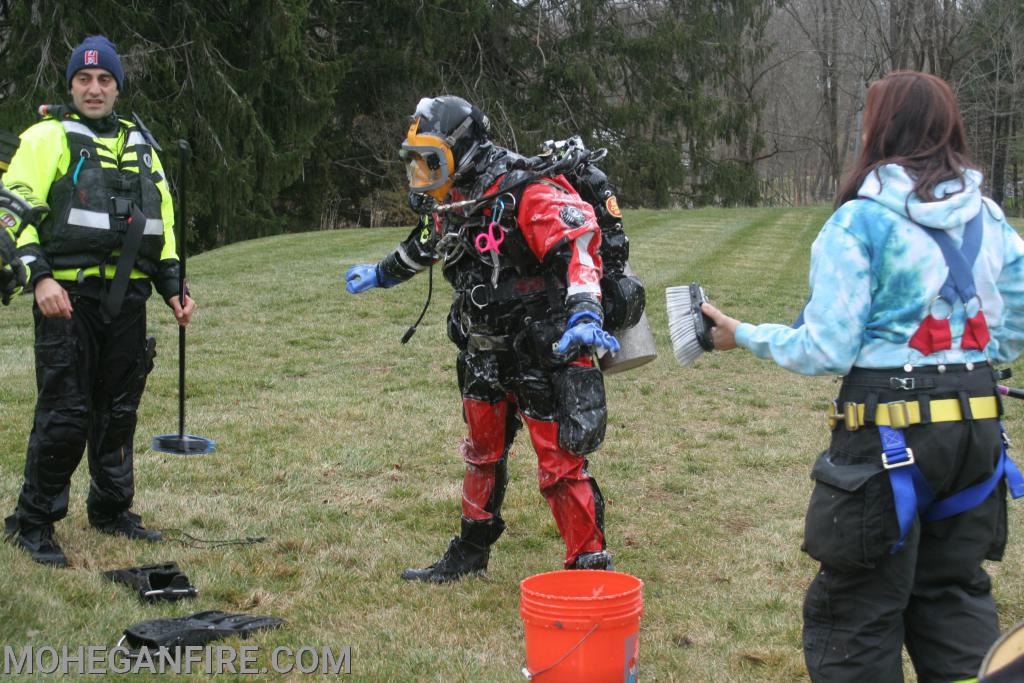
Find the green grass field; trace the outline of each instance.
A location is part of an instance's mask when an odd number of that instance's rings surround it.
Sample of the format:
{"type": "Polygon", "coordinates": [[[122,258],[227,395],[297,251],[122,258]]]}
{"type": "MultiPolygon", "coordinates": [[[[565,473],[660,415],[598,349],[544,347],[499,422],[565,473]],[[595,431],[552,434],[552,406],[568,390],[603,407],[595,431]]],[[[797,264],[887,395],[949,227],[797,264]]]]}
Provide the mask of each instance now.
{"type": "MultiPolygon", "coordinates": [[[[518,614],[519,581],[528,575],[560,568],[565,550],[536,482],[534,453],[522,432],[513,453],[505,515],[510,528],[492,551],[489,577],[446,586],[409,585],[397,578],[402,568],[434,562],[458,527],[462,465],[457,448],[464,431],[454,373],[455,351],[443,333],[450,288],[440,281],[430,312],[409,344],[398,343],[424,302],[426,278],[356,297],[343,291],[343,270],[351,263],[377,260],[406,234],[405,228],[308,233],[250,241],[205,253],[188,262],[192,291],[200,307],[188,334],[188,431],[217,440],[217,454],[189,459],[151,452],[151,436],[177,430],[177,334],[169,310],[154,301],[148,326],[158,337],[158,361],[143,400],[136,441],[137,510],[153,529],[180,529],[205,540],[266,536],[263,544],[211,548],[135,544],[98,534],[86,521],[87,468],[82,464],[74,479],[70,514],[56,532],[74,567],[64,570],[44,569],[7,544],[0,547],[0,647],[114,645],[124,627],[141,620],[214,609],[276,615],[287,620],[286,628],[256,637],[264,667],[275,646],[351,646],[353,677],[371,681],[523,681],[523,627],[518,614]],[[176,560],[202,592],[197,600],[156,606],[139,604],[127,590],[101,579],[100,570],[176,560]]],[[[799,551],[813,459],[828,441],[823,409],[838,387],[834,377],[798,377],[743,352],[708,354],[686,369],[671,356],[663,288],[697,279],[726,312],[750,322],[792,322],[804,300],[810,245],[828,210],[719,210],[627,212],[633,267],[648,287],[648,312],[661,356],[650,365],[606,379],[610,417],[605,445],[590,461],[607,500],[606,534],[618,568],[645,580],[645,608],[639,637],[642,681],[806,681],[800,641],[802,595],[817,566],[799,551]]],[[[9,514],[17,499],[34,401],[31,306],[26,296],[0,312],[0,513],[9,514]]],[[[1024,546],[1018,539],[1024,507],[1011,506],[1011,545],[1004,563],[990,565],[1004,628],[1024,618],[1024,546]]],[[[1024,405],[1009,405],[1009,432],[1024,437],[1024,405]]]]}

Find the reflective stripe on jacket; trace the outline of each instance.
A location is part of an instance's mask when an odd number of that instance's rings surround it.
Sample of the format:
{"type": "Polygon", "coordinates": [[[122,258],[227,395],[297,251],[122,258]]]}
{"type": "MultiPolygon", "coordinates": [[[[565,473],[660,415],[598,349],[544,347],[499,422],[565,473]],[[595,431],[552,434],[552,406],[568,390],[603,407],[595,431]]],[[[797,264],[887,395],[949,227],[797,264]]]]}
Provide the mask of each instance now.
{"type": "Polygon", "coordinates": [[[67,173],[52,184],[48,199],[52,211],[41,227],[40,244],[54,269],[78,269],[110,262],[110,256],[122,246],[134,205],[142,209],[146,222],[135,268],[149,276],[155,276],[164,241],[161,213],[161,195],[156,183],[164,178],[153,170],[153,150],[136,126],[125,123],[119,130],[113,147],[82,123],[71,119],[64,119],[61,123],[65,132],[71,161],[67,173]]]}
{"type": "Polygon", "coordinates": [[[125,213],[126,201],[136,203],[146,218],[143,240],[132,278],[151,277],[164,298],[177,290],[177,262],[172,201],[159,158],[138,127],[130,121],[117,118],[117,129],[108,134],[97,134],[74,112],[57,119],[49,116],[22,133],[20,146],[3,178],[12,192],[46,198],[52,211],[40,227],[28,226],[18,239],[19,253],[28,258],[33,282],[47,274],[64,281],[100,275],[100,264],[106,264],[105,275],[112,279],[127,223],[125,213]]]}

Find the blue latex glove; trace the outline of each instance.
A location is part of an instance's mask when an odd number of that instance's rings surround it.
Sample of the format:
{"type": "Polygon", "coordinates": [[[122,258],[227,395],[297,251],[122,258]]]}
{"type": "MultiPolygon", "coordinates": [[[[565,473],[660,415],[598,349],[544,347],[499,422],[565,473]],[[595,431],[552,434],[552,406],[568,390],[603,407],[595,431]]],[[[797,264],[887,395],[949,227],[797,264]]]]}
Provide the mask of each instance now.
{"type": "Polygon", "coordinates": [[[606,349],[616,353],[621,349],[618,341],[610,334],[602,329],[598,323],[586,319],[578,322],[566,330],[557,345],[556,352],[564,354],[573,346],[577,344],[606,349]]]}
{"type": "Polygon", "coordinates": [[[349,293],[355,294],[360,293],[372,288],[381,286],[378,280],[376,264],[358,264],[350,267],[346,273],[346,288],[349,293]]]}

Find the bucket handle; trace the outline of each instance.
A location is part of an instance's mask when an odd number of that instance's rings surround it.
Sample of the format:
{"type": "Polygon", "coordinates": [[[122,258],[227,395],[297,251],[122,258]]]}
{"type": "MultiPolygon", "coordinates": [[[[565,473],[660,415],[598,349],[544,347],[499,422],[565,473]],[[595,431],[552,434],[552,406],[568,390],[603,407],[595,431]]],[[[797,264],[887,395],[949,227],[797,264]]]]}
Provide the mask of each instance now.
{"type": "Polygon", "coordinates": [[[587,639],[597,631],[600,625],[599,623],[595,623],[591,629],[574,645],[567,651],[556,661],[550,665],[536,672],[530,672],[527,666],[522,667],[521,672],[528,681],[533,681],[536,677],[553,669],[559,665],[584,643],[587,639]]]}

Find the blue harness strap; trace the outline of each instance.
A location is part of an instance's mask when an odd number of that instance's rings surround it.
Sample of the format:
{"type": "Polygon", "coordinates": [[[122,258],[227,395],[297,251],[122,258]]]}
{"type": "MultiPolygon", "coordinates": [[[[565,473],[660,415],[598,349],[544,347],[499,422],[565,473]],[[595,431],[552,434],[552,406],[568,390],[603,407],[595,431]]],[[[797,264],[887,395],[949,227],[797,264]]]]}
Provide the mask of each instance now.
{"type": "Polygon", "coordinates": [[[923,230],[935,241],[941,250],[949,272],[945,281],[940,290],[939,296],[951,304],[958,300],[966,304],[976,296],[976,290],[972,272],[973,265],[980,250],[982,238],[982,213],[980,210],[965,226],[961,248],[957,248],[947,231],[920,225],[923,230]]]}
{"type": "Polygon", "coordinates": [[[883,448],[882,456],[883,466],[888,469],[900,534],[890,552],[895,553],[901,548],[917,514],[922,507],[926,507],[934,500],[934,495],[916,464],[911,450],[907,447],[902,430],[880,425],[878,426],[883,448]]]}
{"type": "Polygon", "coordinates": [[[888,470],[900,533],[899,539],[889,551],[894,554],[901,549],[915,517],[919,514],[926,522],[948,518],[974,508],[988,498],[997,485],[1000,479],[1005,478],[1012,498],[1016,499],[1024,496],[1024,477],[1017,466],[1008,455],[1005,431],[1000,423],[1002,438],[1001,454],[994,473],[986,480],[970,486],[940,500],[936,500],[933,492],[915,462],[912,451],[907,447],[902,430],[880,425],[878,427],[883,447],[883,465],[888,470]]]}
{"type": "Polygon", "coordinates": [[[988,479],[968,487],[948,497],[928,505],[921,516],[927,521],[945,519],[977,506],[985,500],[1001,479],[1005,477],[1012,498],[1016,499],[1024,496],[1024,478],[1016,465],[1008,455],[1005,431],[1000,424],[1003,439],[1000,458],[993,473],[988,479]]]}

